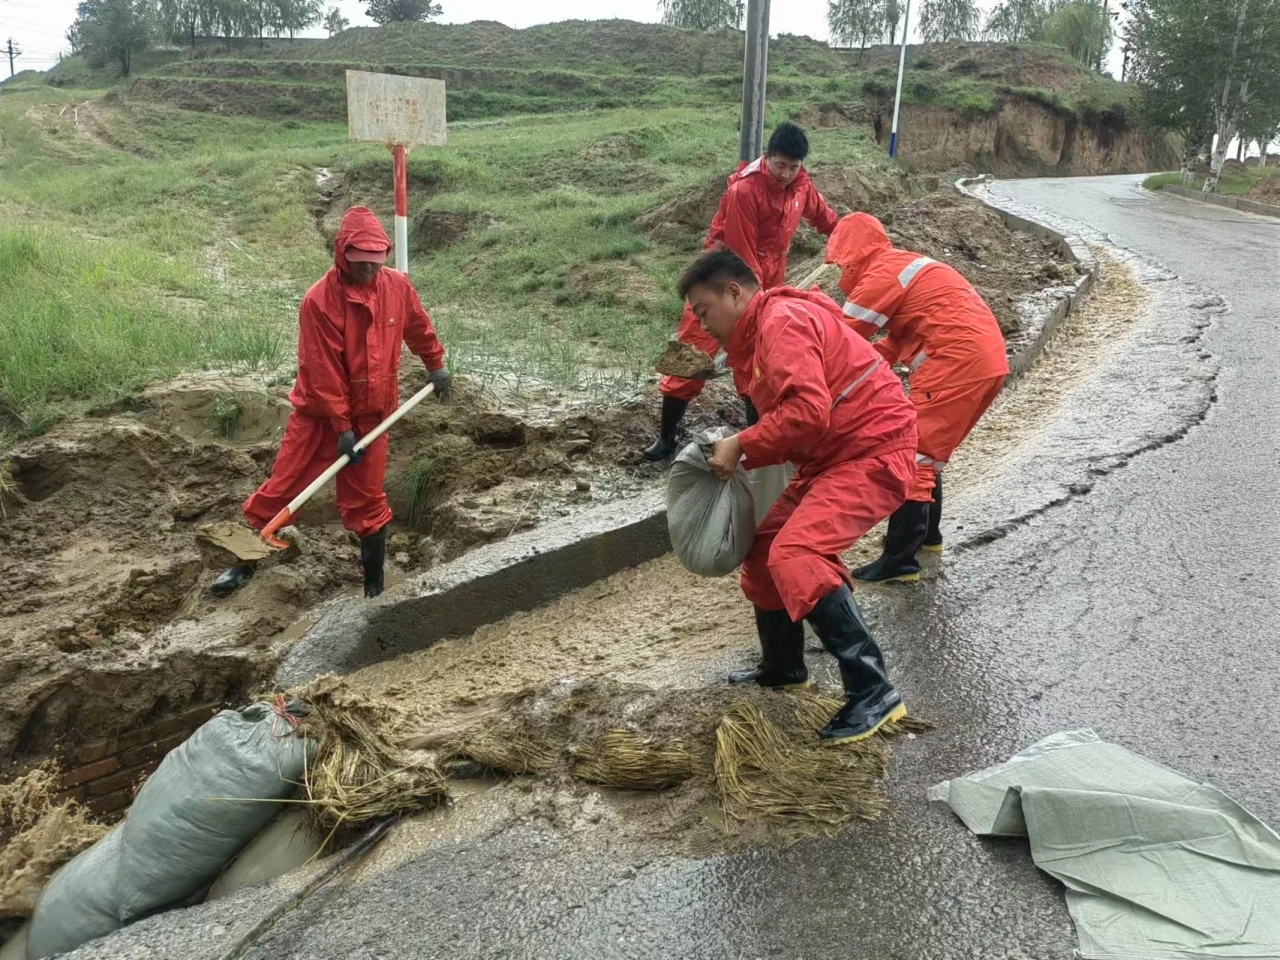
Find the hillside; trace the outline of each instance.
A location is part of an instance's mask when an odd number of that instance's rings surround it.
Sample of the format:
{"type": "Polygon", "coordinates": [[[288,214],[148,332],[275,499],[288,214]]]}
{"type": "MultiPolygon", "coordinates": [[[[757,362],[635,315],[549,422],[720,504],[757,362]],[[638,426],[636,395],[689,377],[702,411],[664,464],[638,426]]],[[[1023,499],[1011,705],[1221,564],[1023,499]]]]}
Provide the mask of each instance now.
{"type": "MultiPolygon", "coordinates": [[[[661,25],[612,20],[566,22],[517,30],[489,21],[462,25],[410,24],[348,30],[328,40],[248,42],[231,49],[220,43],[201,46],[195,56],[154,51],[138,75],[114,95],[120,99],[162,103],[202,112],[279,119],[341,121],[345,119],[344,73],[351,68],[438,78],[448,84],[451,122],[592,109],[731,106],[740,96],[743,38],[738,31],[695,32],[661,25]]],[[[1120,172],[1169,168],[1177,162],[1170,145],[1135,128],[1133,88],[1086,71],[1057,47],[966,43],[910,47],[905,82],[901,159],[924,170],[966,167],[1003,174],[1120,172]]],[[[769,101],[774,117],[793,115],[824,125],[856,125],[885,142],[898,57],[895,47],[873,48],[861,56],[807,38],[785,35],[771,41],[769,101]]],[[[49,73],[49,83],[63,86],[104,83],[74,58],[49,73]]]]}

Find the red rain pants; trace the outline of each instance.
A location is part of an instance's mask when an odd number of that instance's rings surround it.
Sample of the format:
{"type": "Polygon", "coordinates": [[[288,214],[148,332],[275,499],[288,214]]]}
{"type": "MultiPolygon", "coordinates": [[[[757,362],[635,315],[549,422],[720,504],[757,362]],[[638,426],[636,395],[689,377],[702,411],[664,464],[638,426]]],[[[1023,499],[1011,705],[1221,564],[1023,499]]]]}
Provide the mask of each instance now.
{"type": "Polygon", "coordinates": [[[931,502],[937,472],[943,468],[955,450],[976,425],[999,393],[1007,377],[1003,375],[967,384],[926,391],[911,389],[910,398],[917,411],[918,450],[916,478],[907,500],[931,502]]]}
{"type": "MultiPolygon", "coordinates": [[[[252,527],[261,529],[298,494],[336,460],[338,435],[328,421],[305,416],[295,412],[290,415],[270,477],[244,503],[243,512],[252,527]]],[[[345,528],[361,538],[374,534],[391,520],[392,515],[383,487],[387,464],[387,437],[385,433],[365,450],[359,462],[344,467],[336,476],[337,506],[345,528]]],[[[360,436],[377,426],[381,418],[376,416],[356,418],[355,433],[360,436]]]]}
{"type": "Polygon", "coordinates": [[[915,473],[915,451],[901,450],[888,454],[843,462],[810,476],[798,473],[759,525],[752,548],[742,565],[741,586],[748,601],[765,610],[785,609],[793,621],[803,621],[820,599],[851,579],[839,555],[904,503],[915,473]]]}

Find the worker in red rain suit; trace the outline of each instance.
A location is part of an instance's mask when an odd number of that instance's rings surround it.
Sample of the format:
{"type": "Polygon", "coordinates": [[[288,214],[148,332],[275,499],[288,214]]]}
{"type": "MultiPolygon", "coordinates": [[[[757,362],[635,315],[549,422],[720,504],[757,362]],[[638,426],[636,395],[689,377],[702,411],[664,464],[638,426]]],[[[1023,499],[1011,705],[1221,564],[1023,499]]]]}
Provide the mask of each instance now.
{"type": "Polygon", "coordinates": [[[920,576],[916,553],[922,546],[940,551],[941,470],[998,394],[1009,372],[1004,340],[994,315],[970,284],[954,268],[919,254],[894,248],[879,221],[866,213],[856,213],[842,219],[829,240],[827,259],[842,268],[841,288],[849,296],[842,311],[853,329],[868,339],[883,331],[887,334],[874,347],[890,363],[908,366],[910,398],[917,411],[919,439],[916,480],[906,502],[890,519],[882,557],[853,573],[865,581],[916,580],[920,576]]]}
{"type": "Polygon", "coordinates": [[[847,700],[819,735],[828,744],[870,737],[883,724],[906,714],[901,698],[889,681],[886,665],[854,601],[840,554],[902,504],[915,478],[916,414],[888,364],[844,323],[839,306],[822,292],[779,287],[763,292],[750,267],[730,251],[706,253],[682,277],[679,288],[698,318],[725,348],[732,368],[747,372],[749,395],[760,415],[758,423],[716,444],[708,464],[718,477],[728,478],[744,456],[747,469],[792,462],[798,467],[792,481],[761,522],[741,572],[742,591],[753,604],[763,658],[755,669],[734,672],[729,680],[777,688],[806,682],[803,621],[808,619],[828,651],[838,659],[847,700]]]}
{"type": "MultiPolygon", "coordinates": [[[[448,400],[450,376],[444,365],[444,350],[414,288],[405,274],[383,268],[392,245],[376,216],[367,207],[353,207],[345,213],[335,243],[335,266],[304,295],[299,314],[298,373],[289,399],[293,407],[270,478],[244,502],[243,511],[251,526],[260,529],[341,455],[352,455],[352,462],[337,474],[337,506],[345,527],[360,538],[365,595],[372,598],[382,592],[387,523],[393,518],[383,489],[387,460],[387,437],[385,433],[359,454],[353,453],[356,442],[398,407],[398,374],[403,343],[424,361],[437,398],[448,400]]],[[[253,576],[253,566],[234,566],[219,576],[210,589],[216,595],[228,595],[253,576]]]]}
{"type": "MultiPolygon", "coordinates": [[[[802,218],[825,236],[829,236],[839,217],[812,183],[803,165],[810,146],[802,129],[784,122],[772,134],[765,155],[741,166],[730,177],[704,244],[706,250],[730,249],[748,264],[766,290],[785,282],[790,243],[802,218]]],[[[648,461],[662,460],[675,452],[677,429],[689,402],[701,392],[705,381],[664,375],[658,387],[663,397],[658,440],[643,452],[648,461]]],[[[714,338],[706,333],[686,304],[678,329],[678,339],[715,358],[720,349],[714,338]]],[[[735,373],[735,383],[745,396],[739,373],[735,373]]],[[[748,405],[748,422],[754,422],[754,412],[748,405]]]]}

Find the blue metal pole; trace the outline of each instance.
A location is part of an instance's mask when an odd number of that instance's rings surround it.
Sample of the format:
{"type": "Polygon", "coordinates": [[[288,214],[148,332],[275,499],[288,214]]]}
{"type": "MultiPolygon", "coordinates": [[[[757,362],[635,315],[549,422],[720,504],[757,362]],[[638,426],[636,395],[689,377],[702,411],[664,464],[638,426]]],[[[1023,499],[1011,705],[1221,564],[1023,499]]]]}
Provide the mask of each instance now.
{"type": "Polygon", "coordinates": [[[905,68],[905,60],[909,31],[910,0],[907,0],[904,12],[902,43],[901,41],[899,66],[889,146],[889,157],[895,159],[897,142],[900,107],[905,68]]]}

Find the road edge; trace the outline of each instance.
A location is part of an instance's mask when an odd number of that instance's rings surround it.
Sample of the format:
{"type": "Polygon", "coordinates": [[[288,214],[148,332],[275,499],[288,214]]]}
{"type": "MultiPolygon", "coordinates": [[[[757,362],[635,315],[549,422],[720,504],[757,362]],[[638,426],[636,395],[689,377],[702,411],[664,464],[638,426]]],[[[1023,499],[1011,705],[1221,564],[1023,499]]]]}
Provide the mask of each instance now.
{"type": "Polygon", "coordinates": [[[1229,196],[1218,194],[1206,194],[1202,191],[1197,191],[1173,184],[1163,186],[1162,191],[1195,202],[1206,203],[1253,214],[1275,218],[1280,218],[1280,205],[1271,204],[1250,200],[1243,197],[1229,196]]]}
{"type": "Polygon", "coordinates": [[[1015,378],[1027,372],[1066,319],[1092,290],[1098,274],[1098,264],[1086,242],[1079,236],[1061,233],[1044,224],[1010,212],[988,197],[972,188],[986,186],[995,180],[990,174],[976,177],[958,179],[953,186],[961,194],[979,202],[998,215],[1011,230],[1027,234],[1054,243],[1060,255],[1075,266],[1080,275],[1069,287],[1062,288],[1059,295],[1042,320],[1039,330],[1028,343],[1009,357],[1010,375],[1015,378]]]}
{"type": "MultiPolygon", "coordinates": [[[[374,601],[346,601],[329,605],[315,623],[282,652],[273,682],[282,689],[301,685],[322,674],[348,672],[428,648],[441,641],[467,635],[482,626],[546,604],[590,584],[669,553],[664,491],[651,491],[635,498],[613,502],[579,515],[490,544],[396,586],[374,601]]],[[[1028,371],[1059,327],[1093,287],[1099,266],[1084,241],[1005,210],[970,188],[991,182],[990,176],[957,180],[953,187],[998,214],[1010,229],[1049,241],[1081,273],[1071,285],[1060,288],[1032,337],[1009,357],[1012,377],[1028,371]]]]}

